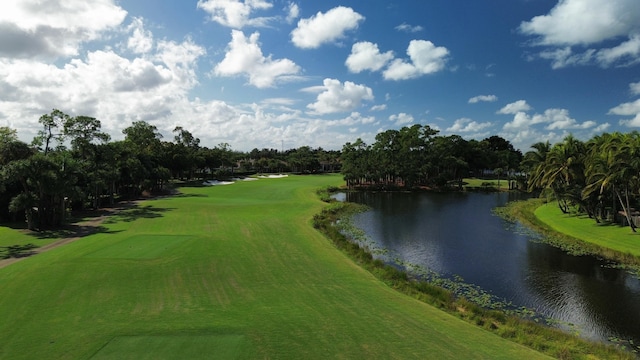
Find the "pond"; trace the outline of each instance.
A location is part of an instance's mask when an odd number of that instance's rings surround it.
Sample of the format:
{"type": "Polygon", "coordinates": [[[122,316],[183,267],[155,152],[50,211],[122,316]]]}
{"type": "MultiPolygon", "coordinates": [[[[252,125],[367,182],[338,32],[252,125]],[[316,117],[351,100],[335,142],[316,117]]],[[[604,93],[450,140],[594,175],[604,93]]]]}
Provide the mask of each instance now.
{"type": "Polygon", "coordinates": [[[517,307],[525,307],[546,318],[555,320],[563,328],[578,332],[582,337],[602,341],[616,339],[640,344],[640,280],[623,270],[612,268],[609,263],[591,256],[574,256],[540,241],[539,236],[517,224],[512,224],[493,214],[492,209],[516,198],[516,193],[412,193],[392,192],[350,192],[342,195],[346,201],[368,205],[372,210],[353,216],[355,226],[365,231],[369,241],[376,247],[388,250],[383,257],[388,261],[396,258],[432,271],[445,278],[462,277],[464,282],[476,285],[492,295],[517,307]]]}

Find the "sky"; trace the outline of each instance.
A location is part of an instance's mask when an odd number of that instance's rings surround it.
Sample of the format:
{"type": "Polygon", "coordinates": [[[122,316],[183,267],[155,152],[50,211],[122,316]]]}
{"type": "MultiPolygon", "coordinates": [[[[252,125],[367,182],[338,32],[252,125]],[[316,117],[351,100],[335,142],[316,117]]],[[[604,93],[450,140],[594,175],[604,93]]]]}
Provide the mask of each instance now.
{"type": "Polygon", "coordinates": [[[379,132],[419,124],[438,129],[440,134],[480,140],[493,135],[504,137],[524,153],[538,141],[559,142],[570,133],[583,141],[603,132],[626,132],[640,129],[640,0],[397,0],[393,1],[361,0],[3,0],[0,4],[0,125],[16,129],[20,139],[29,143],[40,129],[38,118],[56,108],[72,116],[84,115],[97,118],[113,140],[123,140],[122,130],[139,120],[156,126],[165,140],[172,141],[176,125],[199,137],[202,146],[213,147],[227,142],[233,150],[249,151],[255,148],[287,149],[307,146],[338,150],[359,138],[370,144],[379,132]]]}

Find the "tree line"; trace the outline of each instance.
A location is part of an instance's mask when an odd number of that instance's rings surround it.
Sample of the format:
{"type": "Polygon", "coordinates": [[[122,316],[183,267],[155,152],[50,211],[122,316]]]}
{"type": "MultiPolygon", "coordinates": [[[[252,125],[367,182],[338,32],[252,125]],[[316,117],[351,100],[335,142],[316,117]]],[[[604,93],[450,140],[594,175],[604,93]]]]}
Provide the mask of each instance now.
{"type": "Polygon", "coordinates": [[[439,136],[438,131],[426,125],[415,125],[397,130],[388,130],[377,134],[373,144],[367,144],[360,139],[343,146],[341,159],[342,171],[348,187],[406,188],[426,187],[439,189],[452,186],[462,187],[462,180],[471,176],[478,177],[490,175],[496,177],[509,175],[512,177],[519,173],[520,163],[523,157],[522,153],[514,148],[510,142],[498,136],[492,136],[480,141],[474,140],[466,140],[457,135],[439,136]]]}
{"type": "Polygon", "coordinates": [[[519,183],[520,187],[554,198],[562,212],[583,211],[596,221],[612,220],[620,213],[635,232],[640,186],[640,136],[639,132],[603,134],[584,142],[569,135],[558,144],[537,143],[524,155],[508,141],[498,136],[491,136],[481,140],[466,140],[457,135],[443,136],[427,125],[416,125],[378,133],[373,144],[367,144],[360,139],[345,144],[340,152],[307,146],[286,150],[256,148],[248,152],[234,151],[227,142],[211,148],[200,146],[200,140],[181,126],[174,127],[172,141],[165,141],[156,127],[144,121],[136,121],[122,131],[124,140],[114,141],[103,131],[99,120],[85,116],[71,116],[55,109],[38,120],[42,127],[30,145],[18,139],[16,130],[0,126],[0,221],[26,221],[28,229],[43,229],[61,226],[70,209],[97,208],[114,203],[120,199],[137,197],[143,194],[163,191],[172,180],[193,180],[220,179],[256,173],[294,172],[298,173],[341,172],[348,187],[407,188],[461,188],[465,177],[479,177],[508,178],[519,183]]]}
{"type": "Polygon", "coordinates": [[[151,193],[166,190],[166,185],[173,180],[204,180],[260,172],[294,172],[307,173],[339,170],[339,152],[311,148],[307,146],[283,151],[272,149],[254,149],[250,152],[233,151],[228,143],[222,143],[212,148],[200,146],[200,140],[181,126],[174,127],[172,141],[164,141],[162,135],[155,126],[143,121],[136,121],[122,131],[125,140],[111,141],[110,136],[102,130],[100,120],[85,116],[71,116],[55,108],[51,113],[43,115],[39,118],[41,129],[30,144],[20,141],[15,130],[8,127],[0,127],[0,221],[26,221],[28,228],[33,230],[59,227],[63,224],[70,209],[97,208],[112,204],[120,199],[137,197],[144,193],[151,193]]]}

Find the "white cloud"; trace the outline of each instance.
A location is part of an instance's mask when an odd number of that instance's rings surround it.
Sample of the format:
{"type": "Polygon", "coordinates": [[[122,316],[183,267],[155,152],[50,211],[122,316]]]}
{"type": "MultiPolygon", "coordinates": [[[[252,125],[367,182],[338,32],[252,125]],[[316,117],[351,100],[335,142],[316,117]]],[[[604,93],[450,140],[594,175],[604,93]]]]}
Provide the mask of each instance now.
{"type": "Polygon", "coordinates": [[[520,23],[520,31],[528,35],[538,36],[538,44],[563,46],[568,45],[585,45],[598,43],[605,40],[627,35],[640,29],[640,3],[636,0],[560,0],[556,6],[546,15],[537,16],[527,22],[520,23]]]}
{"type": "Polygon", "coordinates": [[[468,118],[461,118],[456,120],[455,120],[454,124],[450,127],[445,130],[453,133],[467,133],[478,132],[493,125],[489,122],[479,123],[468,118]]]}
{"type": "Polygon", "coordinates": [[[537,57],[552,61],[552,68],[557,69],[570,66],[595,64],[605,68],[615,65],[629,66],[640,62],[640,2],[633,0],[560,0],[549,14],[535,17],[529,21],[521,24],[519,29],[523,34],[536,36],[536,40],[531,44],[550,47],[538,53],[537,57]],[[610,42],[625,37],[629,39],[609,48],[597,48],[606,41],[610,42]],[[574,52],[573,46],[593,46],[591,48],[574,52]]]}
{"type": "Polygon", "coordinates": [[[583,130],[593,128],[598,124],[594,121],[586,121],[582,123],[578,123],[578,121],[570,117],[569,111],[565,109],[548,109],[542,114],[529,115],[523,112],[516,112],[512,121],[505,124],[502,129],[506,131],[521,130],[527,129],[531,126],[541,124],[546,124],[545,129],[548,130],[583,130]]]}
{"type": "Polygon", "coordinates": [[[317,48],[323,44],[335,41],[344,37],[345,32],[357,28],[360,22],[364,20],[364,17],[349,7],[339,6],[330,10],[325,13],[319,12],[310,18],[298,20],[297,28],[291,32],[291,39],[295,46],[306,49],[317,48]]]}
{"type": "Polygon", "coordinates": [[[636,34],[629,38],[629,40],[620,44],[616,47],[605,49],[598,51],[597,58],[598,63],[603,67],[607,67],[622,60],[626,60],[626,65],[631,65],[640,62],[640,35],[636,34]]]}
{"type": "Polygon", "coordinates": [[[412,40],[408,46],[407,53],[409,55],[411,62],[399,59],[395,59],[383,73],[384,78],[388,80],[402,80],[415,78],[420,76],[434,73],[443,70],[448,59],[449,51],[444,47],[436,47],[432,42],[424,40],[412,40]]]}
{"type": "Polygon", "coordinates": [[[386,65],[394,56],[392,50],[381,54],[378,48],[378,45],[370,42],[357,42],[352,47],[351,53],[348,57],[345,63],[351,72],[358,73],[366,70],[377,71],[386,65]]]}
{"type": "Polygon", "coordinates": [[[537,142],[544,142],[548,141],[552,144],[560,142],[568,133],[565,132],[559,133],[553,131],[545,132],[544,133],[532,128],[527,128],[513,132],[507,131],[498,134],[498,135],[510,141],[514,148],[518,149],[524,152],[529,151],[531,146],[532,145],[537,142]]]}
{"type": "Polygon", "coordinates": [[[152,50],[154,41],[152,33],[144,28],[143,18],[134,18],[131,24],[129,25],[128,30],[132,32],[132,34],[127,42],[127,48],[137,54],[144,54],[149,52],[152,50]]]}
{"type": "Polygon", "coordinates": [[[531,108],[527,103],[525,100],[518,100],[518,101],[508,104],[501,109],[496,113],[501,114],[516,114],[520,112],[525,112],[531,110],[531,108]]]}
{"type": "Polygon", "coordinates": [[[246,26],[254,26],[259,27],[266,26],[272,18],[266,17],[261,17],[251,18],[251,13],[257,10],[269,10],[273,5],[267,1],[259,0],[198,0],[197,7],[209,13],[211,20],[225,26],[236,29],[240,29],[246,26]]]}
{"type": "Polygon", "coordinates": [[[291,23],[296,19],[299,17],[300,10],[298,5],[296,3],[290,2],[286,9],[287,11],[287,15],[286,19],[287,23],[291,23]]]}
{"type": "Polygon", "coordinates": [[[387,105],[385,104],[379,104],[381,105],[376,105],[371,107],[370,111],[383,111],[387,109],[387,105]]]}
{"type": "Polygon", "coordinates": [[[419,32],[425,29],[421,26],[413,26],[406,23],[403,23],[395,27],[396,30],[411,33],[419,32]]]}
{"type": "Polygon", "coordinates": [[[635,82],[637,83],[632,83],[628,86],[630,86],[630,90],[632,94],[636,95],[640,95],[640,82],[635,82]]]}
{"type": "Polygon", "coordinates": [[[67,0],[62,4],[58,1],[43,2],[36,0],[4,1],[0,13],[0,57],[15,58],[24,58],[43,57],[50,58],[76,56],[81,45],[86,42],[101,39],[106,32],[114,30],[123,22],[127,14],[114,0],[97,0],[89,2],[82,0],[67,0]]]}
{"type": "MultiPolygon", "coordinates": [[[[360,107],[363,101],[370,101],[374,99],[373,93],[372,89],[366,86],[347,81],[343,85],[339,80],[326,78],[323,82],[323,86],[312,88],[315,90],[320,90],[321,92],[317,97],[317,101],[307,106],[314,114],[325,114],[352,111],[360,107]]],[[[308,92],[310,89],[306,89],[308,92]]]]}
{"type": "MultiPolygon", "coordinates": [[[[620,124],[630,127],[640,127],[640,99],[638,99],[633,102],[625,103],[619,105],[609,110],[608,114],[614,115],[627,116],[633,116],[633,118],[625,120],[621,120],[620,124]]],[[[636,84],[632,84],[632,87],[636,84]]]]}
{"type": "Polygon", "coordinates": [[[414,122],[414,119],[412,115],[404,113],[398,113],[400,114],[392,115],[389,118],[390,122],[391,120],[397,126],[403,126],[414,122]]]}
{"type": "Polygon", "coordinates": [[[470,104],[481,102],[494,102],[498,100],[498,97],[495,95],[481,95],[470,98],[468,101],[468,103],[472,103],[470,104]]]}
{"type": "Polygon", "coordinates": [[[627,116],[632,115],[640,114],[640,99],[638,99],[633,102],[625,103],[619,105],[609,110],[608,114],[627,116]]]}
{"type": "Polygon", "coordinates": [[[546,60],[551,60],[553,69],[558,69],[573,65],[586,65],[591,63],[594,57],[595,50],[591,49],[581,53],[574,53],[571,47],[565,47],[563,48],[550,49],[540,52],[539,57],[546,60]]]}
{"type": "Polygon", "coordinates": [[[336,120],[332,120],[325,122],[330,126],[347,126],[362,125],[375,123],[376,119],[374,116],[364,117],[361,113],[357,112],[353,112],[347,117],[342,119],[336,120]]]}
{"type": "Polygon", "coordinates": [[[249,83],[259,88],[263,88],[272,87],[278,81],[295,75],[300,72],[300,67],[292,61],[288,59],[283,59],[273,60],[270,55],[266,57],[263,54],[258,43],[259,33],[255,32],[248,38],[240,30],[232,30],[232,39],[228,46],[224,59],[214,67],[214,74],[221,76],[232,76],[242,74],[246,74],[249,78],[249,83]]]}

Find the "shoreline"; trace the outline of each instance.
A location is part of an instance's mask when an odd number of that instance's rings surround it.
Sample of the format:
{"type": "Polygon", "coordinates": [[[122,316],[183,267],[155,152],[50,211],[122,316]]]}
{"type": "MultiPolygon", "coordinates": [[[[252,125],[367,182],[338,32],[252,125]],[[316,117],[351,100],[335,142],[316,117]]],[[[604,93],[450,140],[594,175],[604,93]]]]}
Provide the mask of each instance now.
{"type": "Polygon", "coordinates": [[[561,249],[573,255],[589,255],[613,262],[619,267],[633,272],[636,277],[640,277],[640,257],[591,242],[553,228],[553,227],[535,214],[536,210],[547,203],[544,199],[536,198],[510,202],[506,206],[494,209],[494,213],[502,217],[508,221],[517,221],[521,223],[526,227],[541,234],[543,242],[561,249]]]}

